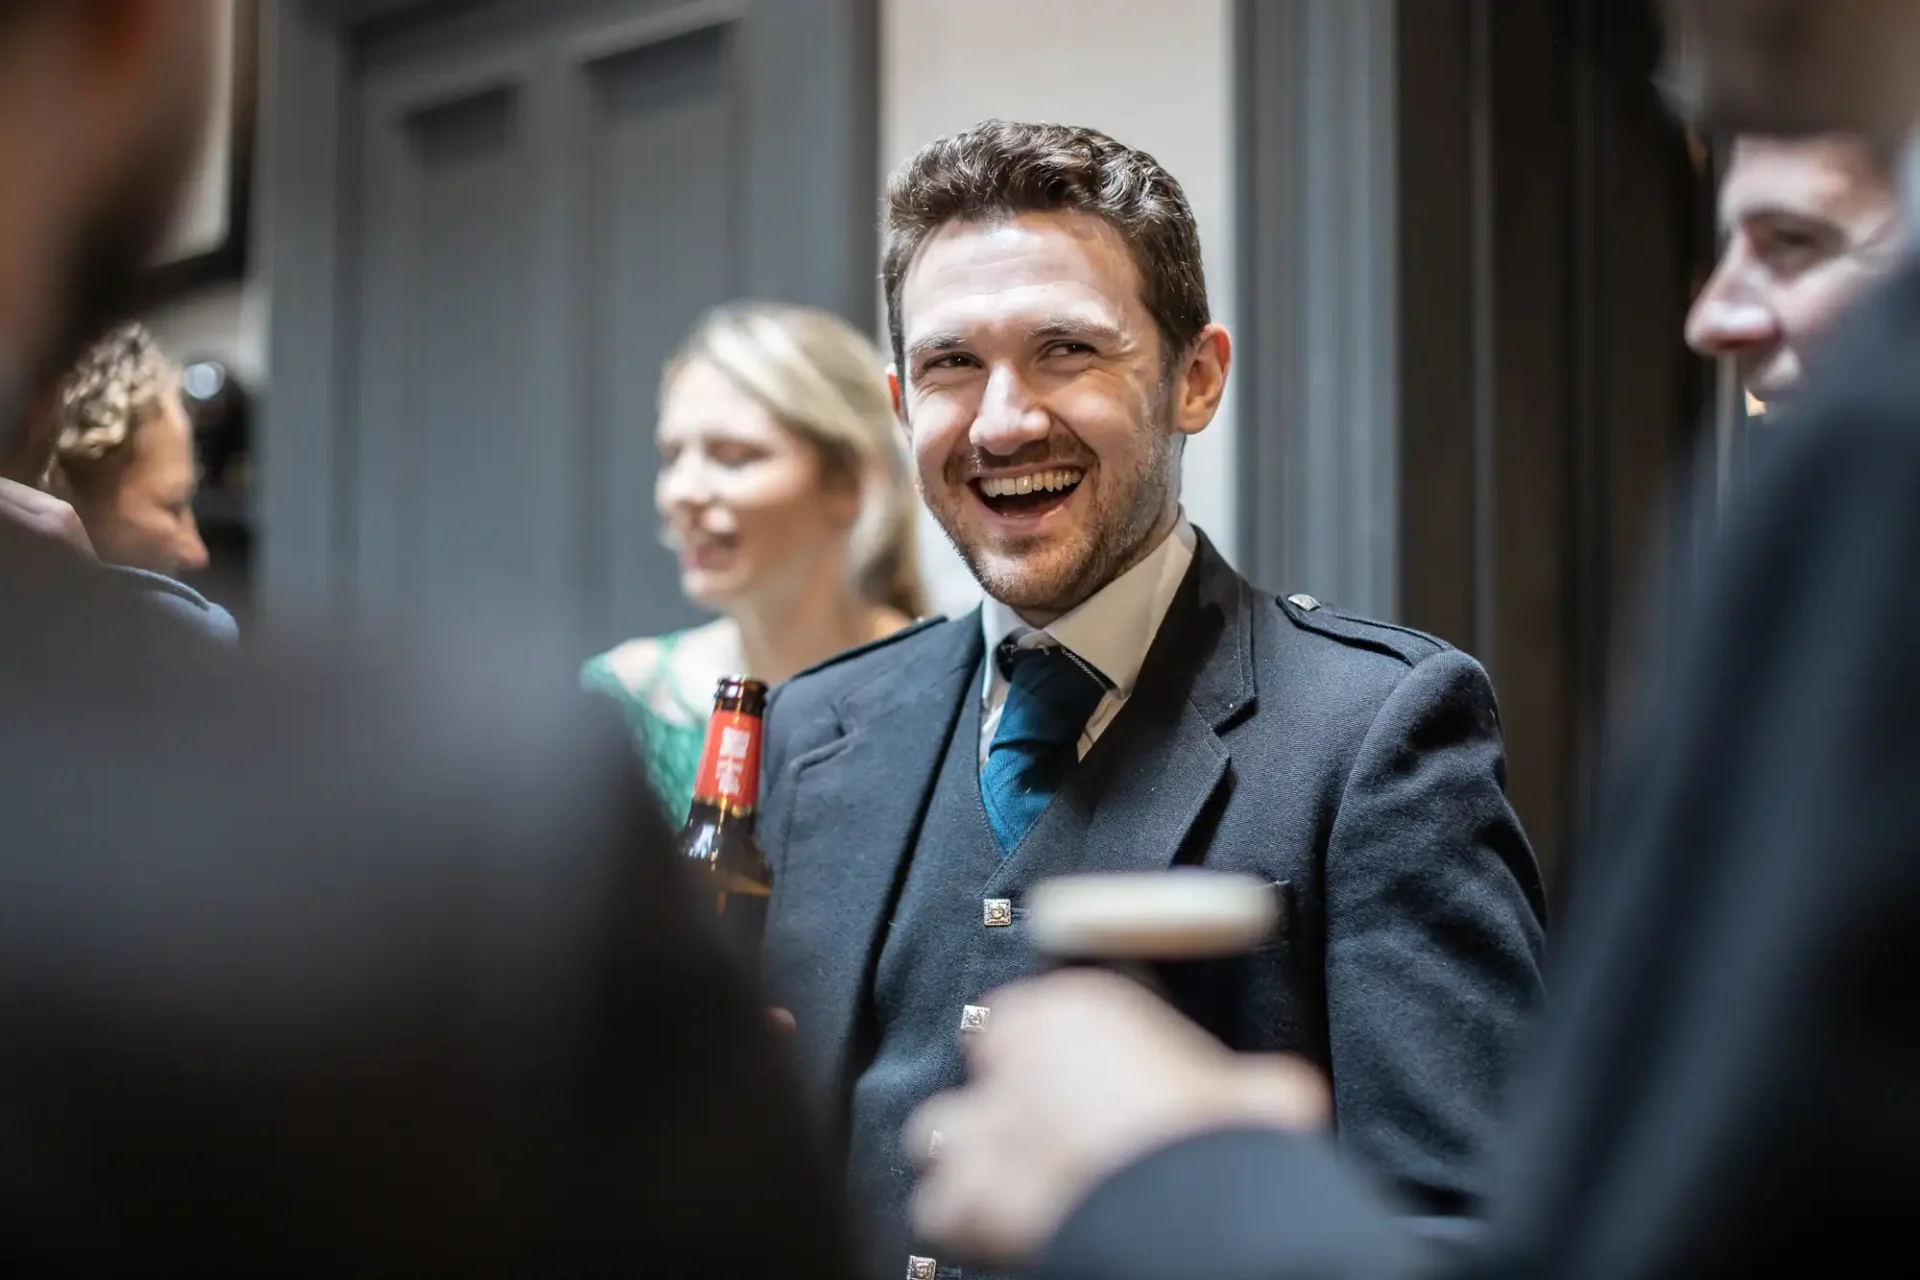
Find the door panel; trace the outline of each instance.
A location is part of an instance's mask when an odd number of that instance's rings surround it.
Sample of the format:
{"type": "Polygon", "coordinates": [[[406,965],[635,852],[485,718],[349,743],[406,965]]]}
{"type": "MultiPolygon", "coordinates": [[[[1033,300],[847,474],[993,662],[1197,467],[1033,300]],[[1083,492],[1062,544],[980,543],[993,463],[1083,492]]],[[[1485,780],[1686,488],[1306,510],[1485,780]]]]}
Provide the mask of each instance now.
{"type": "Polygon", "coordinates": [[[693,621],[652,514],[653,424],[660,366],[701,310],[729,297],[741,252],[731,213],[738,195],[733,23],[726,8],[566,3],[537,15],[497,3],[431,31],[408,25],[378,31],[363,43],[359,393],[352,440],[354,578],[360,608],[374,619],[417,612],[466,621],[523,612],[602,642],[693,621]]]}
{"type": "Polygon", "coordinates": [[[369,119],[363,299],[361,431],[357,453],[358,577],[366,602],[377,608],[452,608],[495,580],[538,593],[538,605],[553,606],[552,580],[567,551],[544,517],[561,501],[527,424],[535,417],[528,359],[533,313],[525,301],[540,288],[529,252],[540,213],[537,186],[531,182],[527,79],[508,85],[488,84],[448,100],[410,101],[375,97],[369,119]]]}
{"type": "Polygon", "coordinates": [[[588,429],[598,465],[593,468],[594,595],[612,635],[632,635],[692,620],[693,610],[679,603],[677,568],[659,540],[652,493],[659,460],[653,433],[662,367],[701,310],[726,300],[733,290],[739,240],[731,215],[739,195],[730,28],[722,25],[603,59],[584,69],[588,82],[587,170],[583,176],[590,324],[584,340],[592,420],[588,429]]]}
{"type": "Polygon", "coordinates": [[[1663,524],[1698,421],[1699,370],[1680,338],[1698,256],[1698,220],[1712,199],[1691,168],[1683,132],[1663,108],[1653,84],[1658,29],[1646,8],[1587,0],[1507,7],[1494,0],[1440,0],[1399,7],[1402,379],[1420,398],[1402,423],[1402,618],[1482,656],[1496,680],[1509,754],[1510,792],[1551,878],[1559,880],[1581,838],[1622,695],[1642,688],[1636,625],[1669,536],[1663,524]]]}

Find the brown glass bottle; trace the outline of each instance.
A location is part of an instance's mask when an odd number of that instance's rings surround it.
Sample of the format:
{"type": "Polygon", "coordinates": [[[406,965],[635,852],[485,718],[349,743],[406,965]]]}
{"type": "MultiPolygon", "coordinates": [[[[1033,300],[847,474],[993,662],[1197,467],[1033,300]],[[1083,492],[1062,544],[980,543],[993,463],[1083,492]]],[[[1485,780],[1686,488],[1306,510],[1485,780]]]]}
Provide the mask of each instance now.
{"type": "Polygon", "coordinates": [[[763,724],[767,685],[744,677],[726,677],[719,682],[688,818],[680,838],[679,853],[711,890],[726,933],[743,945],[756,945],[772,883],[769,865],[754,835],[763,724]]]}

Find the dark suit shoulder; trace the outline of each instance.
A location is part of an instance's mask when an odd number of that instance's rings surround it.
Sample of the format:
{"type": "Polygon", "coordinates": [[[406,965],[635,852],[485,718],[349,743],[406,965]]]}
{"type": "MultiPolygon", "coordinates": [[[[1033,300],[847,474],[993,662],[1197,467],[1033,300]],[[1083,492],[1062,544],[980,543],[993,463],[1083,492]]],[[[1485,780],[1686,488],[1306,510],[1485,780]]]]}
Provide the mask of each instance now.
{"type": "MultiPolygon", "coordinates": [[[[872,683],[889,681],[902,672],[911,672],[915,663],[924,657],[930,644],[937,645],[936,637],[949,635],[952,627],[963,625],[964,621],[938,617],[918,621],[886,637],[840,653],[792,677],[775,689],[768,713],[770,726],[811,718],[812,714],[828,707],[850,691],[872,683]]],[[[783,731],[776,728],[769,731],[776,737],[783,731]]]]}
{"type": "Polygon", "coordinates": [[[770,790],[778,780],[790,750],[803,750],[836,722],[836,706],[847,697],[866,687],[892,687],[924,676],[927,661],[941,646],[941,637],[954,637],[954,628],[967,626],[968,619],[933,618],[921,620],[881,639],[834,656],[778,685],[773,691],[767,707],[765,747],[763,757],[763,782],[770,790]]]}
{"type": "Polygon", "coordinates": [[[915,663],[924,657],[933,638],[950,634],[949,629],[961,623],[944,617],[923,619],[879,640],[842,652],[798,674],[774,689],[774,705],[790,709],[797,706],[826,707],[852,690],[871,683],[888,681],[901,671],[911,671],[915,663]]]}
{"type": "Polygon", "coordinates": [[[836,654],[821,662],[796,674],[789,684],[857,663],[870,656],[888,650],[949,621],[945,616],[938,616],[921,619],[884,637],[836,654]]]}
{"type": "Polygon", "coordinates": [[[1452,646],[1432,635],[1406,627],[1365,618],[1335,610],[1304,594],[1297,594],[1276,600],[1280,610],[1296,628],[1323,636],[1347,646],[1393,657],[1409,666],[1415,666],[1438,653],[1450,650],[1452,646]]]}

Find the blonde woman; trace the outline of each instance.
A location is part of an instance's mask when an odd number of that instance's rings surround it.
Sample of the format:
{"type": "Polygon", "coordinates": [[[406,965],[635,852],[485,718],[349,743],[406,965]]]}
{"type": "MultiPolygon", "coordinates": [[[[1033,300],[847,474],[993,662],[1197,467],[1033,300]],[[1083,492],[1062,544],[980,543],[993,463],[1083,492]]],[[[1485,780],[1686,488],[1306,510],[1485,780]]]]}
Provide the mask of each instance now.
{"type": "Polygon", "coordinates": [[[667,811],[677,820],[687,811],[714,685],[723,675],[743,673],[775,684],[839,652],[888,636],[926,611],[914,553],[915,495],[889,400],[881,355],[867,339],[828,312],[777,304],[734,304],[705,315],[663,373],[657,436],[663,463],[656,485],[656,504],[666,539],[679,555],[683,590],[691,600],[724,616],[698,629],[628,642],[586,663],[584,681],[622,703],[667,811]]]}

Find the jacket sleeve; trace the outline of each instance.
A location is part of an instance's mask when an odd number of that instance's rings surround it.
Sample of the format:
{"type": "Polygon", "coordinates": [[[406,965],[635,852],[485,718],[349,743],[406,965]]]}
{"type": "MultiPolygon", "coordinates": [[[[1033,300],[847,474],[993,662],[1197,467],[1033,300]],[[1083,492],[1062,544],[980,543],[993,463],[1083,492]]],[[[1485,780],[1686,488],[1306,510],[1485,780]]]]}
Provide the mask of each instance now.
{"type": "Polygon", "coordinates": [[[1405,1280],[1428,1273],[1448,1257],[1448,1251],[1425,1242],[1361,1174],[1326,1143],[1268,1130],[1231,1130],[1197,1136],[1159,1151],[1110,1178],[1079,1207],[1054,1238],[1039,1268],[1038,1280],[1274,1280],[1285,1276],[1321,1280],[1405,1280]]]}
{"type": "Polygon", "coordinates": [[[1459,651],[1444,649],[1420,661],[1387,696],[1359,748],[1331,833],[1324,875],[1329,1049],[1337,1129],[1342,1145],[1404,1193],[1418,1214],[1470,1218],[1482,1208],[1485,1158],[1525,1028],[1542,1003],[1543,890],[1537,864],[1505,792],[1505,756],[1493,693],[1482,667],[1459,651]]]}

